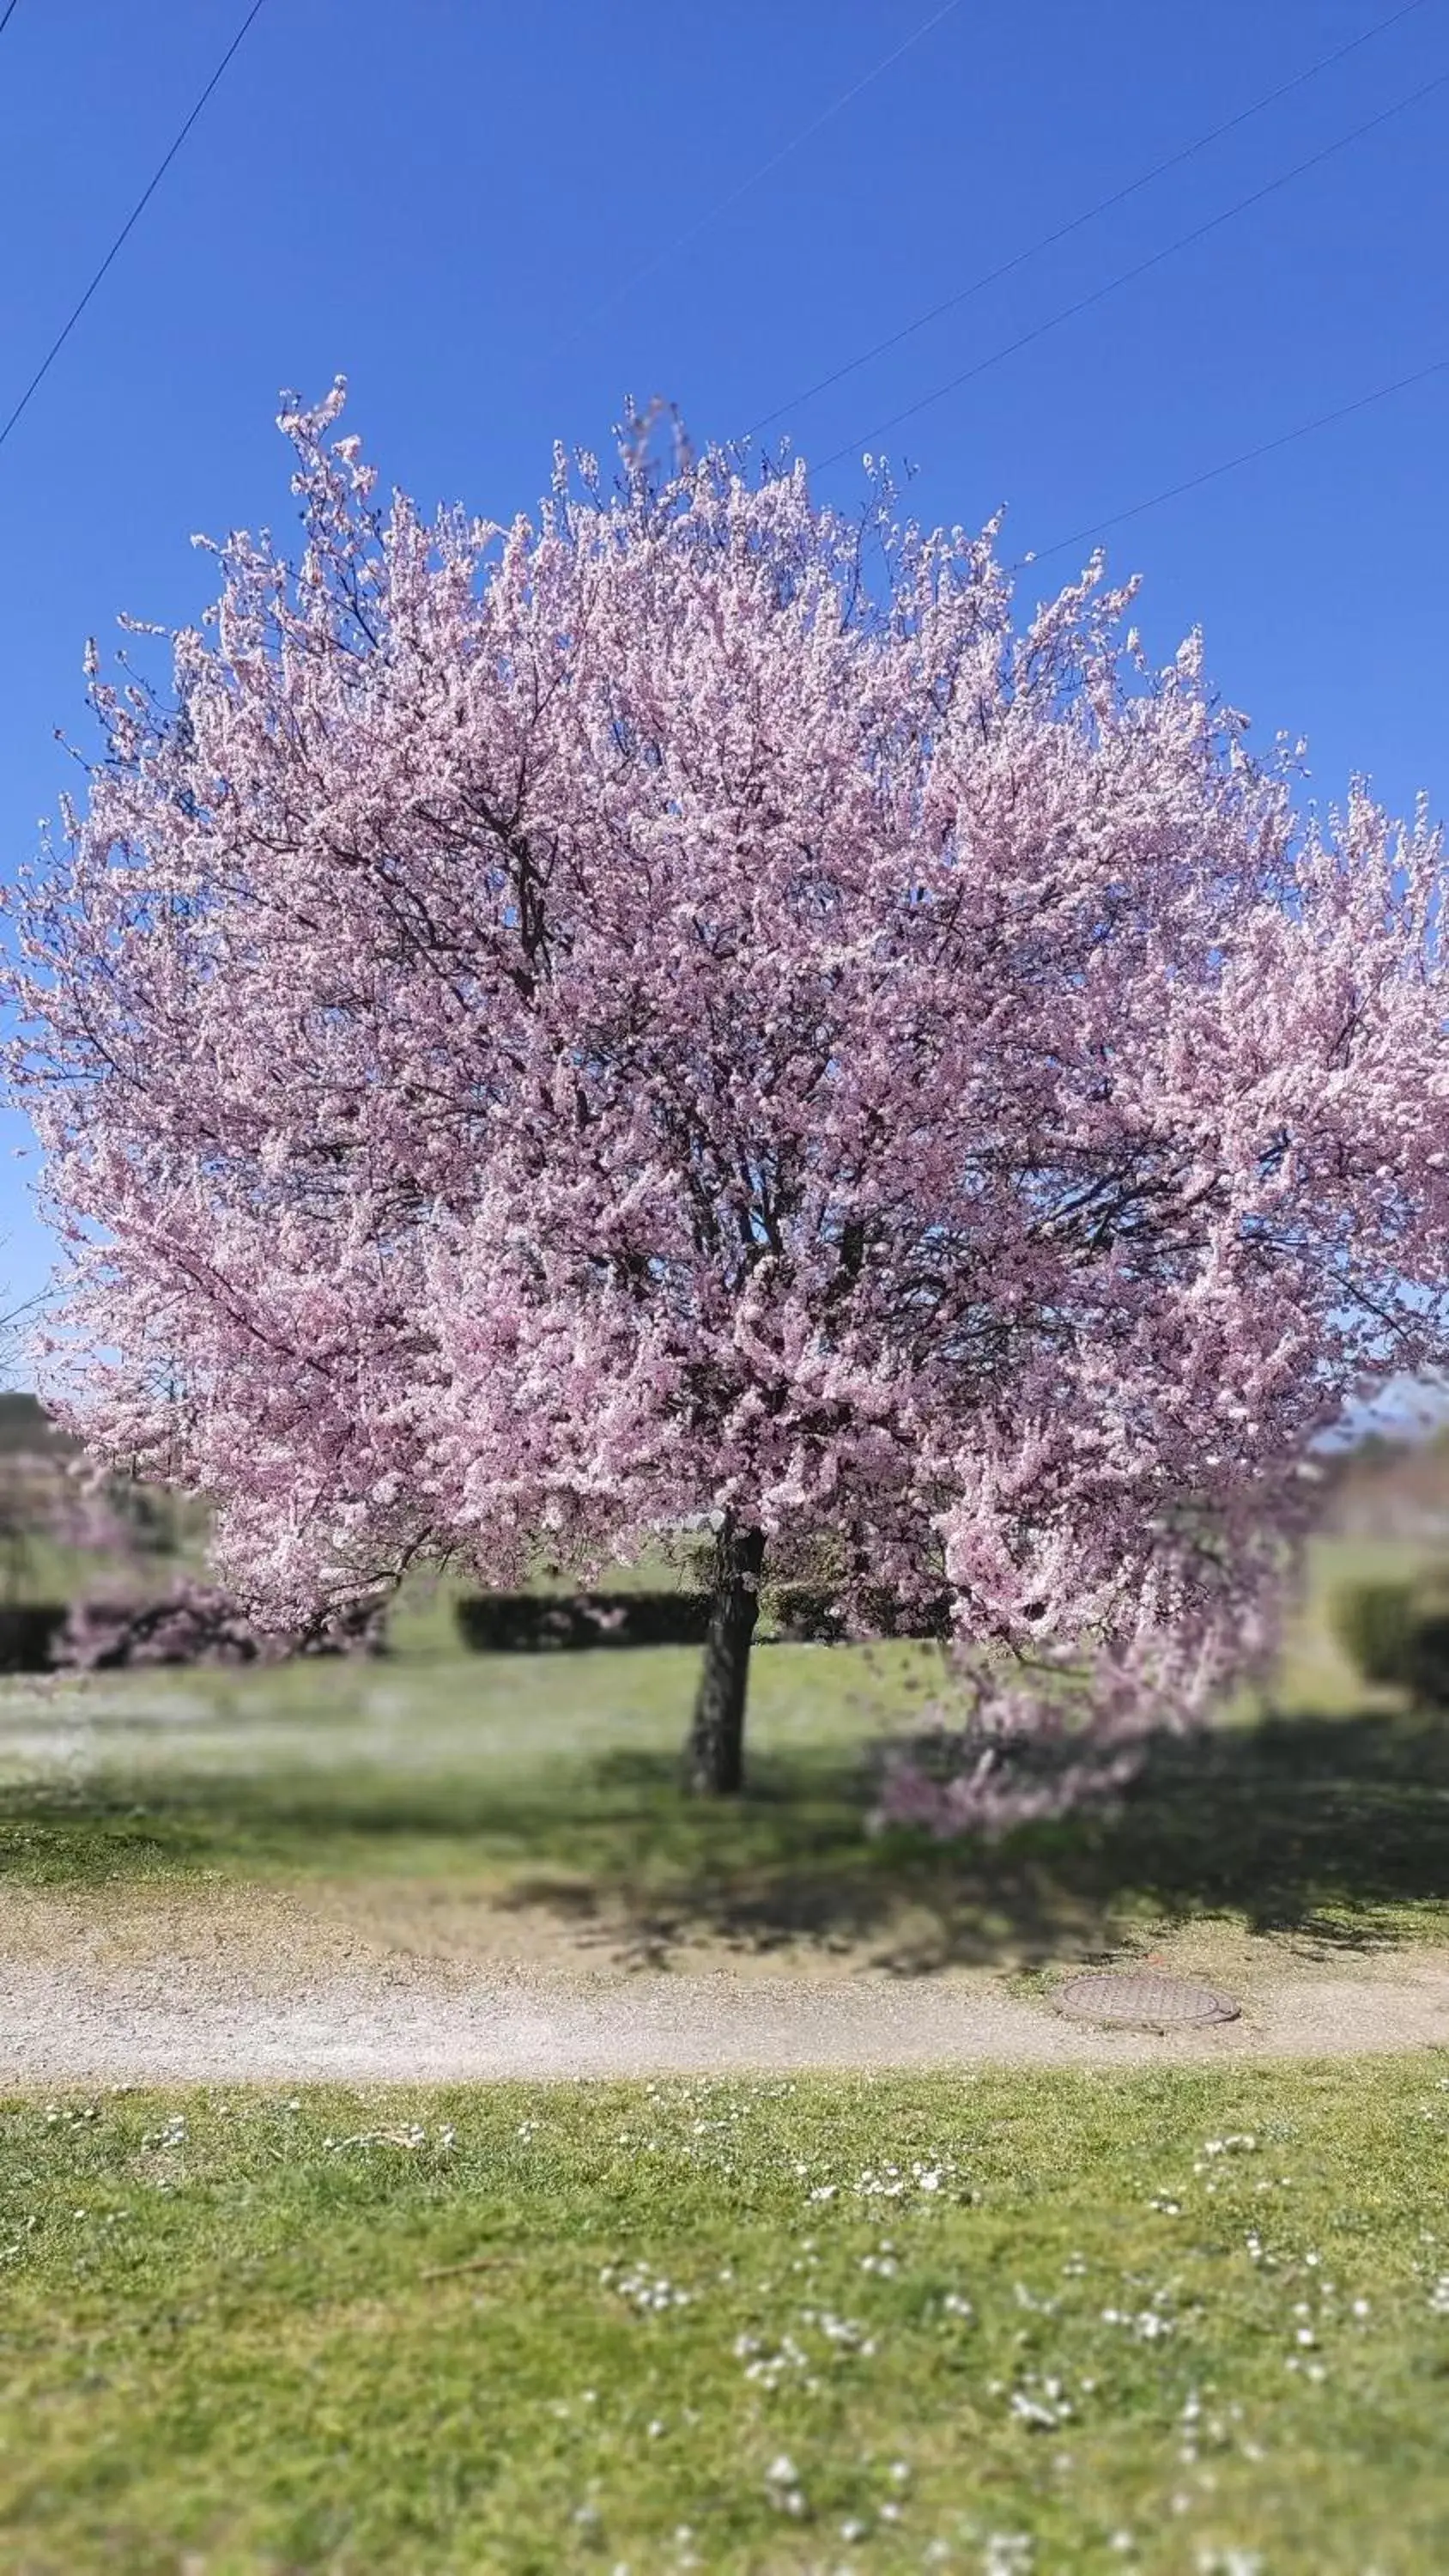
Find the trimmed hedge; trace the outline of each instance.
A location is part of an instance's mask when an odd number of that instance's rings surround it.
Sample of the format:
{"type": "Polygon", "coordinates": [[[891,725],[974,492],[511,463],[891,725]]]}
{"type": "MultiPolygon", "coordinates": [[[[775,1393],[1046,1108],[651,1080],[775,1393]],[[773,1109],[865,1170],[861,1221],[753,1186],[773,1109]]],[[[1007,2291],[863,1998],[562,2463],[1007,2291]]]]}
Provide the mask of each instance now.
{"type": "Polygon", "coordinates": [[[1373,1684],[1401,1685],[1405,1677],[1406,1639],[1412,1613],[1413,1587],[1408,1580],[1361,1581],[1338,1588],[1331,1601],[1331,1622],[1337,1641],[1362,1677],[1373,1684]]]}
{"type": "Polygon", "coordinates": [[[64,1602],[0,1606],[0,1673],[38,1673],[53,1670],[56,1647],[69,1617],[69,1605],[64,1602]]]}
{"type": "Polygon", "coordinates": [[[164,1594],[142,1599],[108,1596],[84,1598],[72,1604],[63,1629],[52,1648],[53,1662],[60,1668],[75,1671],[101,1671],[150,1666],[224,1666],[277,1663],[297,1655],[378,1655],[386,1650],[386,1606],[379,1599],[356,1603],[320,1619],[306,1630],[287,1634],[255,1629],[239,1604],[226,1592],[183,1575],[164,1594]]]}
{"type": "Polygon", "coordinates": [[[1423,1707],[1449,1707],[1449,1586],[1443,1573],[1395,1580],[1366,1581],[1340,1587],[1331,1604],[1332,1625],[1339,1642],[1366,1682],[1402,1688],[1423,1707]]]}
{"type": "MultiPolygon", "coordinates": [[[[500,1593],[464,1597],[455,1604],[456,1623],[465,1644],[478,1652],[574,1651],[607,1646],[703,1645],[708,1631],[711,1598],[703,1590],[548,1596],[525,1593],[500,1593]]],[[[810,1585],[766,1582],[761,1601],[762,1630],[782,1642],[840,1642],[849,1631],[832,1606],[832,1594],[810,1585]]],[[[950,1608],[945,1600],[905,1612],[891,1595],[867,1595],[864,1607],[871,1635],[923,1638],[947,1634],[950,1608]]]]}
{"type": "Polygon", "coordinates": [[[1449,1708],[1449,1599],[1442,1594],[1437,1599],[1422,1601],[1416,1605],[1406,1661],[1406,1685],[1415,1701],[1424,1708],[1449,1708]]]}
{"type": "Polygon", "coordinates": [[[710,1604],[707,1594],[684,1592],[556,1595],[502,1593],[464,1597],[455,1604],[456,1624],[465,1643],[476,1652],[566,1651],[608,1646],[701,1645],[707,1635],[710,1604]]]}
{"type": "MultiPolygon", "coordinates": [[[[782,1642],[838,1642],[851,1633],[850,1625],[833,1605],[835,1597],[829,1590],[798,1583],[765,1584],[764,1614],[782,1642]]],[[[902,1604],[886,1590],[870,1588],[860,1598],[862,1632],[872,1637],[918,1640],[945,1638],[950,1632],[950,1600],[945,1594],[924,1603],[902,1604]]]]}
{"type": "Polygon", "coordinates": [[[295,1656],[381,1655],[387,1649],[386,1604],[375,1600],[345,1606],[307,1631],[285,1638],[255,1632],[237,1606],[223,1592],[182,1578],[165,1594],[142,1600],[103,1596],[62,1603],[0,1605],[0,1675],[117,1669],[133,1665],[232,1664],[282,1660],[295,1656]]]}

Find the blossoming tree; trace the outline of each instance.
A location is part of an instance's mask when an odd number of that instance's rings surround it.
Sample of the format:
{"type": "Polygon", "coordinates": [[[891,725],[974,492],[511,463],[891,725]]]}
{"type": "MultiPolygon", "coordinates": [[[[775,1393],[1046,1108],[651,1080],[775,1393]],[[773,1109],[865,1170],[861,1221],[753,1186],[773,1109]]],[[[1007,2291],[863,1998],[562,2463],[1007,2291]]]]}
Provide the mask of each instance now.
{"type": "Polygon", "coordinates": [[[289,416],[306,542],[293,568],[266,538],[229,538],[209,624],[174,637],[174,694],[91,678],[106,754],[22,895],[26,1037],[15,1061],[70,1249],[67,1415],[101,1451],[215,1498],[225,1574],[281,1620],[440,1556],[510,1581],[540,1548],[584,1570],[698,1514],[714,1527],[714,1611],[687,1764],[700,1789],[739,1786],[748,1648],[771,1551],[809,1530],[849,1611],[874,1587],[951,1596],[965,1735],[949,1764],[900,1776],[896,1806],[953,1828],[1114,1777],[1145,1724],[1182,1721],[1263,1638],[1293,1544],[1309,1444],[1367,1379],[1444,1358],[1448,1204],[1441,849],[1424,818],[1395,827],[1357,784],[1338,815],[1301,820],[1286,758],[1250,759],[1243,720],[1209,695],[1195,642],[1152,671],[1097,567],[1021,619],[993,540],[876,524],[863,534],[812,502],[803,469],[750,477],[716,454],[651,477],[635,445],[614,493],[562,465],[540,515],[500,528],[377,501],[355,440],[334,436],[340,396],[289,416]],[[1012,1752],[1047,1735],[1070,1748],[1033,1791],[1012,1752]]]}

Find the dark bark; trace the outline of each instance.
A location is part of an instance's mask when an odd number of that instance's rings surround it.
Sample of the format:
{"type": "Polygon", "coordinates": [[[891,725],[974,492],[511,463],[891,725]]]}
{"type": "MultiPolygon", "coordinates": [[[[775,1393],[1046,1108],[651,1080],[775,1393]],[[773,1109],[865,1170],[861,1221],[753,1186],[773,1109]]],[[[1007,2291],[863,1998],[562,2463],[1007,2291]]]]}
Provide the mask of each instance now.
{"type": "Polygon", "coordinates": [[[697,1796],[737,1795],[744,1782],[744,1730],[750,1647],[759,1611],[759,1579],[765,1552],[764,1532],[727,1526],[720,1534],[715,1549],[710,1618],[703,1665],[685,1757],[686,1787],[697,1796]]]}

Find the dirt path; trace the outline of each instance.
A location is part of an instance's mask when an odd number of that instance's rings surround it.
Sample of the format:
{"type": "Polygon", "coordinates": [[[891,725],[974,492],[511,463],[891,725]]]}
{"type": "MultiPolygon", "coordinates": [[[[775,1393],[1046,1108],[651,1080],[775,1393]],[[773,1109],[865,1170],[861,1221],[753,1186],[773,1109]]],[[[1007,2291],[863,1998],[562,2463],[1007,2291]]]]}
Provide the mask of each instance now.
{"type": "Polygon", "coordinates": [[[1449,1951],[1405,1950],[1286,1973],[1271,1951],[1242,1955],[1230,1984],[1244,2004],[1239,2021],[1167,2037],[1097,2030],[1064,2021],[1046,1998],[984,1973],[954,1972],[917,1979],[564,1969],[496,1958],[438,1961],[394,1953],[293,1909],[286,1899],[241,1893],[204,1906],[155,1904],[116,1915],[90,1902],[11,1894],[0,1901],[0,2081],[14,2085],[138,2082],[570,2078],[694,2072],[916,2069],[995,2064],[1083,2066],[1381,2052],[1449,2042],[1449,1951]]]}

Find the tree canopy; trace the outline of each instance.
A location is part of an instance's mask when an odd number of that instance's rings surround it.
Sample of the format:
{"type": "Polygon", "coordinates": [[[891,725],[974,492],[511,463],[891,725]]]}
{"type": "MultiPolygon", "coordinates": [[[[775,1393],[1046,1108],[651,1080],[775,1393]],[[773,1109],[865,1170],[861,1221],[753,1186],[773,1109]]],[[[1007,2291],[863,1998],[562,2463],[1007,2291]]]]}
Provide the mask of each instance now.
{"type": "Polygon", "coordinates": [[[752,473],[721,453],[652,473],[636,440],[611,491],[560,458],[550,499],[506,528],[378,499],[356,439],[335,436],[341,393],[286,416],[306,534],[295,565],[264,535],[226,540],[209,622],[174,636],[171,691],[91,675],[106,744],[85,800],[23,887],[20,1085],[43,1139],[48,1197],[70,1241],[69,1302],[54,1356],[66,1417],[103,1451],[214,1497],[226,1577],[285,1618],[442,1554],[509,1581],[539,1544],[585,1568],[695,1514],[712,1514],[746,1587],[791,1532],[823,1533],[841,1594],[950,1592],[979,1741],[952,1793],[916,1780],[916,1811],[970,1822],[1000,1791],[999,1738],[1046,1723],[1050,1674],[1070,1659],[1102,1743],[1126,1742],[1150,1711],[1186,1716],[1266,1631],[1314,1439],[1368,1379],[1445,1357],[1443,853],[1423,814],[1401,827],[1355,782],[1339,812],[1302,815],[1287,754],[1249,755],[1246,721],[1212,696],[1197,639],[1151,669],[1100,565],[1024,614],[987,533],[844,520],[813,500],[803,466],[752,473]]]}

